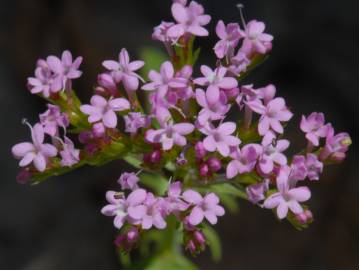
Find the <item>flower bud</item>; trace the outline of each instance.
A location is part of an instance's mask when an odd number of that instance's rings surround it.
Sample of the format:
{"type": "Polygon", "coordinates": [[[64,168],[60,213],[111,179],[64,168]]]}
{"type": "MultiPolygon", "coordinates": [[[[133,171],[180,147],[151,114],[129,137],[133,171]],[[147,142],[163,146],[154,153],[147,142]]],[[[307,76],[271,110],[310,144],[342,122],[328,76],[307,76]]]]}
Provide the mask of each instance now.
{"type": "Polygon", "coordinates": [[[151,164],[159,163],[161,161],[162,155],[161,151],[159,150],[155,150],[151,152],[144,155],[144,158],[143,158],[146,163],[153,163],[151,164]]]}
{"type": "Polygon", "coordinates": [[[207,152],[204,147],[202,142],[197,142],[195,145],[195,154],[197,159],[203,159],[207,152]]]}
{"type": "Polygon", "coordinates": [[[206,163],[202,163],[200,166],[199,171],[199,173],[201,177],[205,177],[208,176],[210,171],[209,172],[209,168],[207,164],[206,163]]]}
{"type": "Polygon", "coordinates": [[[97,123],[95,124],[94,124],[92,128],[92,132],[94,136],[94,137],[99,138],[101,138],[105,133],[105,126],[101,123],[97,123]]]}
{"type": "Polygon", "coordinates": [[[209,168],[212,172],[216,172],[220,170],[222,166],[221,161],[216,157],[210,157],[207,161],[207,163],[209,167],[209,168]]]}
{"type": "Polygon", "coordinates": [[[204,245],[206,241],[205,235],[200,231],[198,230],[194,232],[194,238],[199,245],[204,245]]]}
{"type": "Polygon", "coordinates": [[[18,174],[16,178],[16,181],[20,184],[26,184],[31,177],[31,173],[26,169],[22,169],[18,174]]]}
{"type": "Polygon", "coordinates": [[[132,227],[127,233],[127,239],[129,243],[134,243],[138,241],[139,237],[139,232],[137,227],[132,227]]]}

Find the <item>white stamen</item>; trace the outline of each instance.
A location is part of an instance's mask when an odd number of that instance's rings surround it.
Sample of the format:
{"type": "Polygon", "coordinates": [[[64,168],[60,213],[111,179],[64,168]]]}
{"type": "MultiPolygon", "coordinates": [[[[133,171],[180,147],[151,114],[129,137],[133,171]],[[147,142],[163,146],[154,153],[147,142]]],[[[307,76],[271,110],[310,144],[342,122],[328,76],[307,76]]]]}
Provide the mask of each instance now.
{"type": "Polygon", "coordinates": [[[238,3],[237,6],[237,7],[239,10],[242,24],[243,24],[244,29],[246,29],[246,22],[244,18],[243,12],[244,6],[242,3],[238,3]]]}

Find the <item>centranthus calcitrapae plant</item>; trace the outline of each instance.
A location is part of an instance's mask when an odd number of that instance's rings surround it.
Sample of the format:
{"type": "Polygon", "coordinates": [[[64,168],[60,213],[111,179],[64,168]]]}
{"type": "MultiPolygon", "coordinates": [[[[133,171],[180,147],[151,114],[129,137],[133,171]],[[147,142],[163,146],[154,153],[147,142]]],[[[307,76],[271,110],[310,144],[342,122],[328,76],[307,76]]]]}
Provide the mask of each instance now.
{"type": "Polygon", "coordinates": [[[31,132],[31,141],[17,144],[12,149],[13,156],[21,161],[18,182],[35,184],[40,183],[49,177],[63,174],[85,165],[99,166],[114,160],[125,160],[134,167],[132,172],[124,172],[119,176],[117,189],[106,193],[106,204],[100,212],[104,215],[110,217],[116,230],[115,245],[123,265],[129,269],[197,269],[182,253],[196,255],[209,246],[215,260],[220,259],[219,237],[212,228],[225,213],[237,209],[237,199],[243,199],[266,210],[271,210],[279,220],[286,220],[299,230],[307,227],[314,219],[307,203],[312,195],[306,181],[318,181],[324,166],[341,162],[345,157],[351,140],[348,134],[335,132],[331,124],[325,121],[323,113],[315,112],[301,118],[299,127],[307,144],[292,157],[285,154],[291,143],[284,134],[285,127],[293,116],[283,97],[279,97],[273,84],[257,88],[252,84],[243,84],[243,80],[254,67],[263,62],[272,48],[273,36],[265,32],[265,23],[255,20],[246,22],[226,24],[220,20],[216,25],[215,32],[219,40],[214,46],[214,66],[196,65],[200,49],[195,49],[194,42],[196,37],[203,38],[210,34],[206,27],[212,18],[205,14],[203,6],[193,1],[177,0],[172,5],[173,22],[163,22],[153,30],[152,39],[162,42],[168,54],[167,59],[160,63],[159,70],[151,70],[143,76],[138,75],[147,63],[132,59],[126,49],[121,49],[117,60],[103,61],[103,73],[98,75],[95,91],[89,102],[82,103],[73,89],[73,81],[81,76],[81,57],[73,58],[69,51],[63,51],[61,58],[51,56],[38,60],[34,77],[28,78],[28,87],[31,93],[43,98],[48,102],[48,109],[39,116],[39,122],[32,125],[24,120],[31,132]],[[233,121],[227,119],[232,112],[239,116],[233,121]]]}

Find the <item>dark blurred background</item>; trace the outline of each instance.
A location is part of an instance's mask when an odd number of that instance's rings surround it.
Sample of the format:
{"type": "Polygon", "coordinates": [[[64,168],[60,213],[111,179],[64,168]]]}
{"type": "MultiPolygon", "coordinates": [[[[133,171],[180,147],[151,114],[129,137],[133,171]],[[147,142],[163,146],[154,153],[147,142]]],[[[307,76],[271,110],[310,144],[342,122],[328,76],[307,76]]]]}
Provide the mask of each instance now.
{"type": "MultiPolygon", "coordinates": [[[[48,270],[79,269],[119,269],[118,263],[112,243],[115,231],[110,220],[99,213],[105,202],[104,192],[112,187],[123,168],[123,163],[114,162],[101,168],[84,168],[70,174],[52,179],[38,186],[20,185],[16,183],[17,163],[10,155],[11,145],[29,138],[29,130],[20,123],[25,116],[32,123],[37,119],[37,115],[45,110],[45,102],[27,92],[25,85],[27,76],[32,75],[37,58],[53,54],[59,55],[64,49],[70,49],[73,53],[84,57],[82,78],[75,82],[75,88],[84,100],[88,100],[103,60],[115,58],[122,47],[126,47],[134,57],[145,46],[156,46],[160,48],[161,44],[151,41],[152,27],[164,20],[170,20],[170,0],[108,0],[104,1],[86,0],[0,0],[0,89],[1,145],[0,216],[0,269],[48,270]]],[[[264,269],[319,270],[324,269],[359,270],[359,151],[358,145],[359,111],[358,67],[359,31],[358,0],[331,1],[243,0],[247,20],[255,18],[267,22],[267,31],[275,36],[274,47],[269,60],[249,78],[258,87],[272,82],[278,87],[278,94],[286,98],[296,116],[289,128],[289,133],[294,145],[300,147],[304,142],[297,126],[301,114],[322,110],[338,131],[349,131],[354,143],[344,164],[326,169],[320,182],[311,185],[313,196],[310,203],[316,220],[308,230],[299,232],[286,223],[278,223],[270,211],[264,211],[242,201],[240,211],[236,216],[226,215],[217,226],[223,241],[223,261],[218,264],[211,263],[209,251],[195,259],[202,269],[251,270],[264,269]]],[[[226,22],[239,21],[239,14],[235,6],[238,0],[202,1],[208,14],[212,15],[212,22],[209,28],[212,34],[216,21],[221,18],[226,22]]],[[[214,64],[212,49],[217,39],[213,35],[196,43],[203,46],[202,61],[214,64]]]]}

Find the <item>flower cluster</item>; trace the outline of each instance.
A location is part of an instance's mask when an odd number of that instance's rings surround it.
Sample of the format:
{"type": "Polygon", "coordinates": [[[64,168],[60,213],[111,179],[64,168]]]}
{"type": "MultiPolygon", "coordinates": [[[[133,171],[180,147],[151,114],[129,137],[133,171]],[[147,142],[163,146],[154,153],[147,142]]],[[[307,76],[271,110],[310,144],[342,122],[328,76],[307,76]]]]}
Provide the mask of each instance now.
{"type": "Polygon", "coordinates": [[[115,159],[123,159],[141,170],[137,173],[124,172],[117,181],[122,190],[106,192],[107,205],[101,211],[104,215],[114,217],[114,225],[120,232],[115,242],[119,249],[128,252],[141,243],[141,239],[153,229],[167,230],[169,221],[175,220],[176,228],[183,233],[182,243],[193,255],[202,251],[208,242],[203,228],[217,223],[218,218],[226,214],[221,204],[230,207],[233,197],[241,197],[262,208],[273,209],[280,220],[286,218],[298,228],[304,228],[312,221],[313,215],[305,203],[312,197],[307,181],[318,181],[325,165],[342,162],[352,141],[347,133],[336,133],[330,123],[326,123],[322,113],[313,112],[308,116],[303,116],[299,127],[308,143],[293,156],[286,155],[290,142],[285,136],[285,127],[293,116],[284,98],[277,95],[277,90],[273,84],[258,88],[251,84],[243,84],[242,80],[250,69],[259,63],[271,51],[273,37],[265,32],[265,23],[255,20],[243,24],[218,22],[215,30],[219,40],[214,46],[214,51],[216,66],[201,65],[198,72],[194,69],[198,54],[194,49],[194,38],[210,35],[205,27],[210,21],[210,16],[205,14],[203,7],[194,1],[176,0],[172,5],[173,22],[163,22],[155,28],[152,37],[165,45],[170,58],[162,63],[158,71],[153,69],[147,74],[140,74],[145,61],[131,61],[127,49],[120,50],[118,61],[107,60],[102,63],[107,72],[99,74],[95,92],[88,104],[81,104],[71,86],[72,80],[80,77],[81,73],[78,69],[82,58],[77,58],[73,63],[71,54],[66,50],[60,59],[54,56],[38,61],[35,78],[27,79],[31,93],[40,95],[50,101],[47,111],[40,115],[40,122],[31,127],[32,142],[26,142],[15,145],[12,150],[14,156],[20,160],[19,166],[23,167],[18,180],[39,182],[51,175],[57,175],[86,164],[91,165],[100,165],[115,159]],[[67,133],[78,135],[78,149],[67,133]],[[236,122],[229,120],[230,111],[239,116],[236,122]],[[49,142],[45,142],[45,133],[49,138],[49,142]]]}

